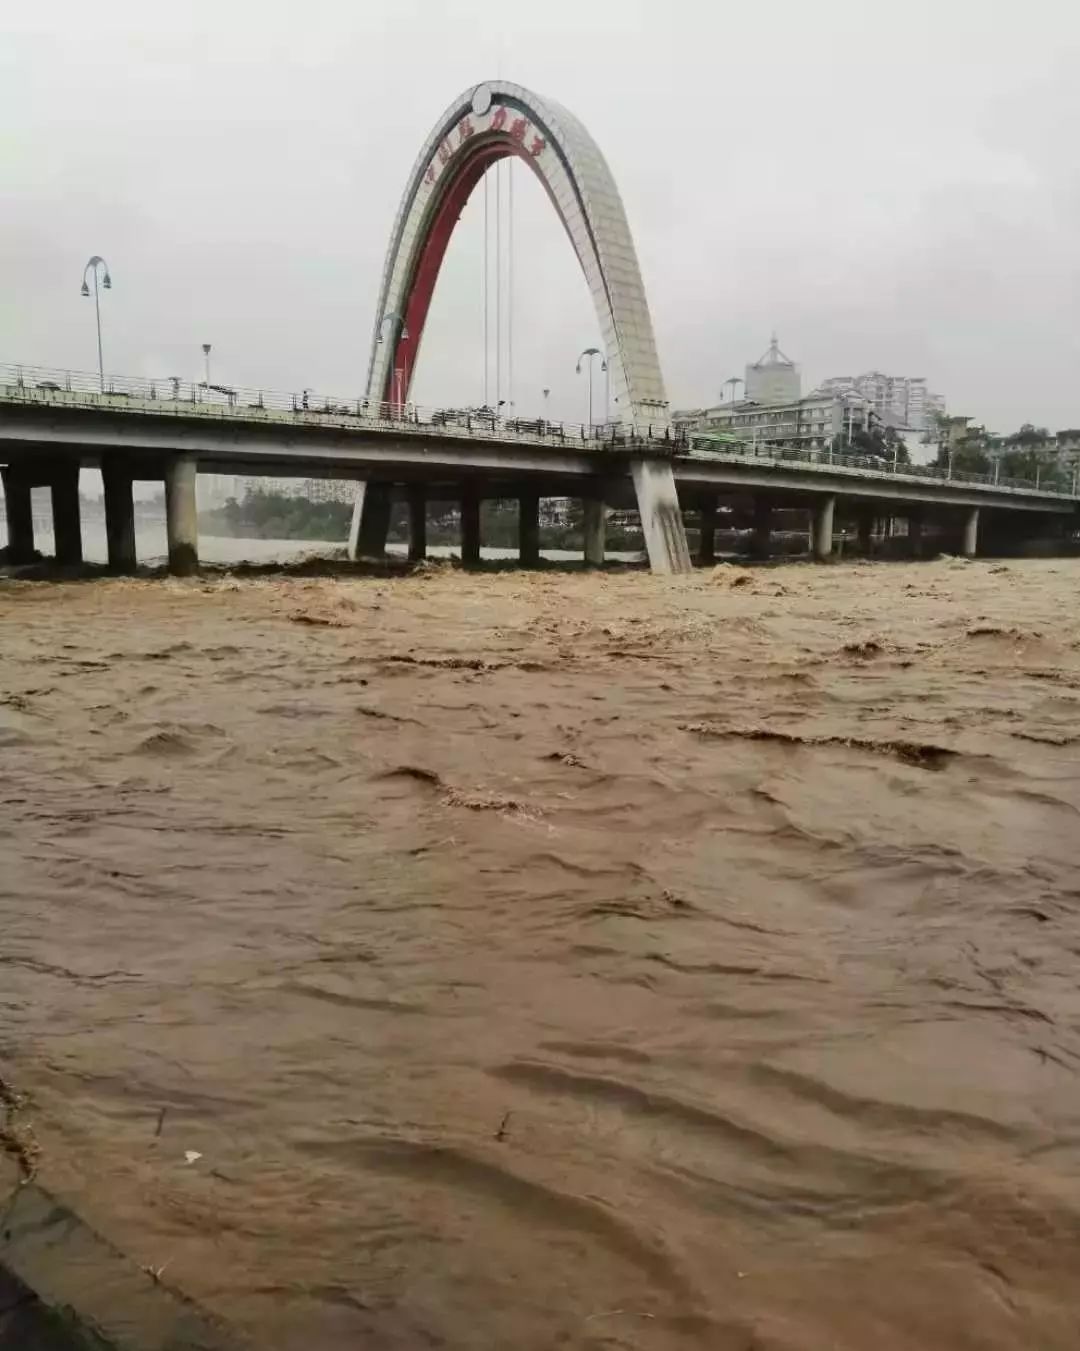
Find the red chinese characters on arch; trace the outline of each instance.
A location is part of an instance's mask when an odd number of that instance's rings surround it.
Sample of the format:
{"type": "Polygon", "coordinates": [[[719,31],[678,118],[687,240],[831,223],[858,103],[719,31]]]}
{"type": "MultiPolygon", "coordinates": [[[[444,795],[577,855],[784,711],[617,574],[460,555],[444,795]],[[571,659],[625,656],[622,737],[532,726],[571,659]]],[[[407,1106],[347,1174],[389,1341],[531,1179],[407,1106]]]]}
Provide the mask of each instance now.
{"type": "MultiPolygon", "coordinates": [[[[493,107],[488,130],[492,132],[503,132],[517,145],[522,147],[531,157],[536,158],[546,149],[547,143],[544,137],[535,132],[527,118],[520,115],[511,121],[508,107],[500,104],[493,107]]],[[[425,171],[424,181],[429,187],[435,184],[440,169],[448,165],[455,151],[450,134],[438,145],[436,155],[425,171]]],[[[478,132],[471,115],[465,114],[456,125],[458,149],[478,132]]]]}
{"type": "MultiPolygon", "coordinates": [[[[527,148],[530,156],[536,158],[546,149],[547,143],[545,138],[534,131],[530,141],[529,133],[534,130],[526,117],[516,117],[509,125],[508,132],[509,138],[517,144],[527,148]]],[[[507,124],[509,120],[509,109],[504,105],[498,105],[493,112],[489,129],[494,132],[507,130],[507,124]]]]}

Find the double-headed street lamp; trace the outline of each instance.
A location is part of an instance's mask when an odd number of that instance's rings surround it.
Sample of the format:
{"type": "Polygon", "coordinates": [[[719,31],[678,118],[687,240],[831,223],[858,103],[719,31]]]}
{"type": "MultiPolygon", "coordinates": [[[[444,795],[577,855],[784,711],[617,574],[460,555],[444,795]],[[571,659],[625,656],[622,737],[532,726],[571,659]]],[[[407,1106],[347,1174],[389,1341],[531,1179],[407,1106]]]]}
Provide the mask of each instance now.
{"type": "MultiPolygon", "coordinates": [[[[591,431],[593,424],[593,370],[595,358],[601,357],[601,370],[606,374],[608,370],[608,365],[603,353],[597,347],[591,347],[582,351],[578,359],[575,372],[580,376],[582,369],[582,363],[587,357],[588,361],[588,424],[591,431]]],[[[605,405],[605,423],[607,420],[607,409],[605,405]]]]}
{"type": "Polygon", "coordinates": [[[81,292],[82,297],[89,297],[90,291],[86,275],[92,271],[94,282],[94,291],[99,369],[99,379],[100,391],[104,394],[104,378],[100,310],[99,293],[99,280],[104,289],[111,289],[111,277],[107,265],[102,257],[94,254],[85,266],[81,292]]]}

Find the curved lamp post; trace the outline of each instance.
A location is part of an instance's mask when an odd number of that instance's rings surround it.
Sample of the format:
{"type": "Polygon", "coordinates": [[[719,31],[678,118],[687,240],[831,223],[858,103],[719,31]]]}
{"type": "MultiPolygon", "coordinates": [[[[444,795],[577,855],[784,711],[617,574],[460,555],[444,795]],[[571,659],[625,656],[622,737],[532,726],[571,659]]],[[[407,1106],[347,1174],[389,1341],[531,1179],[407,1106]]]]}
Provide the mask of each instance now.
{"type": "Polygon", "coordinates": [[[99,291],[99,285],[105,289],[111,289],[111,277],[105,260],[97,254],[89,259],[84,270],[81,292],[82,297],[89,297],[90,293],[87,276],[91,272],[93,273],[98,355],[99,361],[99,381],[100,391],[104,394],[104,380],[99,291]]]}
{"type": "MultiPolygon", "coordinates": [[[[386,325],[389,321],[395,325],[393,332],[396,334],[397,340],[408,339],[409,335],[404,319],[397,311],[389,311],[383,315],[379,327],[378,342],[382,343],[384,339],[384,330],[386,325]]],[[[400,408],[402,404],[402,394],[403,372],[401,368],[395,368],[393,373],[394,381],[394,402],[396,407],[400,408]]]]}
{"type": "MultiPolygon", "coordinates": [[[[590,432],[593,425],[593,370],[595,358],[602,357],[601,370],[606,374],[608,370],[608,365],[603,353],[597,347],[591,347],[583,350],[578,359],[576,366],[576,374],[580,375],[582,370],[582,362],[588,357],[588,423],[590,432]]],[[[605,422],[607,418],[607,411],[605,407],[605,422]]]]}

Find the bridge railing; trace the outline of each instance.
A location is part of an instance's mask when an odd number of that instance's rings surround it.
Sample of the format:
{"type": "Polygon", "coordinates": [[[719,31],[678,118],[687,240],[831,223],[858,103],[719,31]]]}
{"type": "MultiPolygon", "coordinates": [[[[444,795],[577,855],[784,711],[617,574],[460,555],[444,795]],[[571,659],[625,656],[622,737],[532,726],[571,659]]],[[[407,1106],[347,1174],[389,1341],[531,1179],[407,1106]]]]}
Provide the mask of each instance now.
{"type": "Polygon", "coordinates": [[[669,424],[637,425],[620,422],[588,424],[519,417],[504,410],[485,407],[429,408],[408,401],[397,403],[320,395],[307,388],[293,393],[167,378],[161,379],[117,376],[26,365],[0,363],[0,401],[59,405],[89,409],[311,425],[342,430],[379,430],[405,435],[518,443],[558,449],[625,451],[644,448],[659,454],[689,454],[694,458],[734,462],[765,461],[774,464],[794,462],[825,471],[837,469],[899,480],[915,479],[968,484],[1013,491],[1077,497],[1076,476],[1069,485],[1050,472],[1045,479],[973,473],[936,465],[899,464],[882,457],[841,453],[822,448],[758,446],[742,443],[694,445],[694,436],[669,424]]]}
{"type": "Polygon", "coordinates": [[[772,464],[791,462],[815,467],[825,471],[834,468],[859,471],[896,479],[914,478],[942,483],[962,483],[1011,490],[1077,497],[1079,487],[1075,472],[1067,478],[1050,466],[1045,478],[1039,473],[1033,478],[1001,475],[997,465],[992,473],[984,474],[954,469],[947,465],[902,463],[885,456],[857,455],[816,447],[757,446],[733,443],[723,445],[695,446],[693,432],[689,436],[691,457],[724,461],[766,461],[772,464]]]}
{"type": "Polygon", "coordinates": [[[257,421],[294,422],[344,429],[390,430],[400,434],[438,435],[451,438],[510,441],[560,448],[625,450],[643,446],[674,453],[687,449],[687,438],[666,423],[643,427],[620,423],[585,424],[525,417],[488,407],[432,408],[405,401],[400,403],[316,394],[311,388],[293,392],[237,387],[173,377],[159,378],[124,377],[33,366],[0,363],[0,400],[73,407],[257,421]]]}

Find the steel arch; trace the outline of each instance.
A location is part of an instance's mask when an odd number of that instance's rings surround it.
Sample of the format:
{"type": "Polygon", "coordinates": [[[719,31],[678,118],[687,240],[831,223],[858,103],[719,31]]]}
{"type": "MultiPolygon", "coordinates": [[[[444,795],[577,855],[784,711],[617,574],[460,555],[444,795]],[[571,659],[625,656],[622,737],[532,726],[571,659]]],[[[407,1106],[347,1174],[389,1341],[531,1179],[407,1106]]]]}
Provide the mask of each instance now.
{"type": "Polygon", "coordinates": [[[592,294],[609,365],[610,388],[618,410],[617,421],[656,426],[668,423],[669,414],[648,306],[630,230],[614,179],[597,145],[578,119],[559,105],[515,84],[492,80],[464,91],[445,111],[426,140],[414,164],[396,214],[384,268],[373,334],[366,394],[374,403],[407,399],[434,287],[449,240],[471,192],[494,161],[512,155],[524,160],[542,182],[570,238],[592,294]]]}

